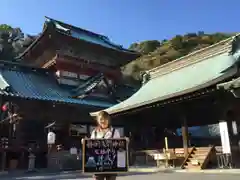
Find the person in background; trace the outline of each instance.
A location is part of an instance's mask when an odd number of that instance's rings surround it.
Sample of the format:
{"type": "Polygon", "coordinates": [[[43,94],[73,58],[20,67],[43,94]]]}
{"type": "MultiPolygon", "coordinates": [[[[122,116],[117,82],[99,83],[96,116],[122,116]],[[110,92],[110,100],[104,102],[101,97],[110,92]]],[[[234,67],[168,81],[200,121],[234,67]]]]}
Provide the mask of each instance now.
{"type": "MultiPolygon", "coordinates": [[[[100,111],[96,119],[97,121],[97,126],[91,133],[91,137],[89,138],[95,139],[107,138],[105,139],[113,138],[120,138],[120,134],[118,130],[111,126],[111,119],[109,114],[105,111],[100,111]]],[[[98,174],[94,175],[95,180],[105,180],[103,179],[110,180],[116,180],[117,175],[115,174],[98,174]]]]}

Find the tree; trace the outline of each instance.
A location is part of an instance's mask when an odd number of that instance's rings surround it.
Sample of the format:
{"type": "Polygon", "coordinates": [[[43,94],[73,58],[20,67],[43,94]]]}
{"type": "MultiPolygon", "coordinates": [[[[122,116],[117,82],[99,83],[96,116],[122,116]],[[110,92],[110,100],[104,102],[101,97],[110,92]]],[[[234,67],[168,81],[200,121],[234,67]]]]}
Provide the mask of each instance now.
{"type": "Polygon", "coordinates": [[[171,41],[171,43],[173,47],[173,48],[177,50],[182,48],[183,46],[183,42],[182,44],[183,40],[182,36],[178,35],[176,35],[171,41]]]}
{"type": "Polygon", "coordinates": [[[198,31],[198,36],[203,36],[205,34],[204,31],[198,31]]]}
{"type": "Polygon", "coordinates": [[[189,38],[193,37],[197,37],[198,35],[195,33],[188,33],[184,36],[189,38]]]}
{"type": "Polygon", "coordinates": [[[12,28],[11,26],[4,24],[2,25],[0,25],[0,44],[1,48],[0,49],[0,59],[5,60],[13,60],[16,55],[15,48],[14,50],[13,44],[20,40],[20,39],[24,37],[24,35],[21,30],[20,28],[12,28]]]}
{"type": "Polygon", "coordinates": [[[150,40],[148,41],[144,41],[140,43],[134,43],[130,45],[129,49],[137,51],[142,53],[143,54],[147,54],[154,51],[155,50],[161,45],[159,41],[155,40],[150,40]]]}
{"type": "Polygon", "coordinates": [[[234,35],[229,33],[222,33],[206,34],[202,31],[195,33],[188,33],[184,35],[177,35],[171,39],[167,40],[165,39],[161,41],[161,43],[157,40],[145,41],[137,43],[133,43],[129,48],[143,53],[143,56],[142,56],[133,62],[129,63],[130,64],[125,65],[126,67],[123,71],[123,73],[127,72],[131,72],[133,78],[137,79],[137,72],[139,75],[141,71],[144,71],[164,64],[197,50],[204,48],[234,35]]]}
{"type": "Polygon", "coordinates": [[[163,39],[162,42],[162,43],[166,43],[168,40],[167,39],[163,39]]]}
{"type": "Polygon", "coordinates": [[[13,28],[10,26],[5,24],[1,24],[3,25],[0,25],[0,60],[7,60],[12,61],[18,55],[35,40],[36,36],[32,36],[28,35],[24,36],[24,34],[21,30],[20,28],[13,28]]]}
{"type": "Polygon", "coordinates": [[[131,50],[137,50],[138,48],[138,43],[134,43],[130,45],[129,48],[131,50]]]}
{"type": "Polygon", "coordinates": [[[8,31],[14,29],[12,27],[6,24],[0,24],[0,31],[8,31]]]}

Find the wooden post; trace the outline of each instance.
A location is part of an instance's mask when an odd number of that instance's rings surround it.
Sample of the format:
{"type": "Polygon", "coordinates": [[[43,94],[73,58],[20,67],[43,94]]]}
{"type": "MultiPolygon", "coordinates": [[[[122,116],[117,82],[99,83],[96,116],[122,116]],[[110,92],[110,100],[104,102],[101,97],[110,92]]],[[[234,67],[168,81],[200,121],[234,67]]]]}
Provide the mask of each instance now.
{"type": "MultiPolygon", "coordinates": [[[[236,145],[238,145],[238,142],[235,140],[236,136],[234,135],[233,124],[233,123],[236,118],[234,111],[230,110],[228,111],[227,111],[225,116],[226,118],[227,127],[228,131],[229,142],[230,150],[230,154],[228,154],[226,158],[228,163],[228,167],[231,168],[232,168],[233,161],[232,157],[235,152],[231,149],[236,145]]],[[[237,161],[236,162],[237,164],[237,161]]]]}
{"type": "Polygon", "coordinates": [[[188,153],[188,142],[189,144],[188,137],[188,129],[187,122],[186,118],[183,118],[182,128],[182,132],[183,144],[184,152],[184,156],[187,157],[188,153]]]}
{"type": "Polygon", "coordinates": [[[4,149],[2,153],[2,171],[5,171],[6,165],[6,150],[4,149]]]}
{"type": "Polygon", "coordinates": [[[229,136],[230,142],[231,145],[235,145],[234,138],[233,127],[233,123],[232,125],[233,121],[229,120],[227,120],[227,124],[229,136]]]}
{"type": "Polygon", "coordinates": [[[23,148],[21,153],[20,160],[20,168],[23,169],[24,169],[25,163],[24,165],[25,157],[25,151],[24,153],[23,148]]]}
{"type": "Polygon", "coordinates": [[[168,139],[169,138],[165,137],[165,152],[166,160],[165,165],[167,169],[169,166],[168,160],[169,162],[168,157],[169,152],[168,149],[168,139]]]}
{"type": "Polygon", "coordinates": [[[219,124],[221,140],[222,147],[225,160],[224,159],[225,163],[224,161],[224,166],[226,166],[230,168],[232,167],[232,161],[231,148],[229,132],[227,121],[223,120],[221,120],[219,124]]]}
{"type": "Polygon", "coordinates": [[[2,150],[3,148],[2,157],[2,170],[3,172],[6,168],[6,159],[7,155],[6,148],[8,148],[9,144],[8,145],[9,139],[4,137],[2,139],[1,137],[2,150]]]}

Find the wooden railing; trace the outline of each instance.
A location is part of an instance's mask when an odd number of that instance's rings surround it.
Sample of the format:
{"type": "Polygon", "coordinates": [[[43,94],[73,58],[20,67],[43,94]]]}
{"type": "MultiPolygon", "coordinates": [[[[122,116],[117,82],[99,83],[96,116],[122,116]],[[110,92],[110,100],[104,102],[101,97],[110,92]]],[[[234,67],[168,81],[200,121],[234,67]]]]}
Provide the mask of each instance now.
{"type": "Polygon", "coordinates": [[[201,169],[205,169],[207,165],[207,164],[209,161],[209,160],[212,156],[214,151],[216,151],[215,146],[212,146],[208,151],[206,156],[203,162],[200,167],[201,169]]]}
{"type": "Polygon", "coordinates": [[[181,166],[182,169],[184,169],[186,163],[189,158],[195,149],[195,147],[192,147],[189,152],[188,154],[185,158],[181,166]]]}

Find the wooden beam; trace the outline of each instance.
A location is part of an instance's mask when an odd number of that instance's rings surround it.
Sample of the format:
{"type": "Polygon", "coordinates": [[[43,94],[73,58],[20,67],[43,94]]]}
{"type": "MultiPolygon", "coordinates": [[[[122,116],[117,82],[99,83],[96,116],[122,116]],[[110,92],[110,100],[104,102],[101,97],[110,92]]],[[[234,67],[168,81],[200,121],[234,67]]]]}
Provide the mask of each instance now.
{"type": "Polygon", "coordinates": [[[50,120],[51,121],[56,120],[54,121],[71,122],[87,122],[91,123],[93,121],[92,117],[87,113],[96,110],[94,109],[89,109],[92,107],[83,106],[85,105],[65,104],[57,104],[53,102],[49,101],[28,100],[18,98],[14,99],[11,100],[15,102],[14,103],[18,104],[19,108],[19,114],[20,112],[22,118],[32,119],[36,119],[46,121],[46,122],[50,120]]]}

